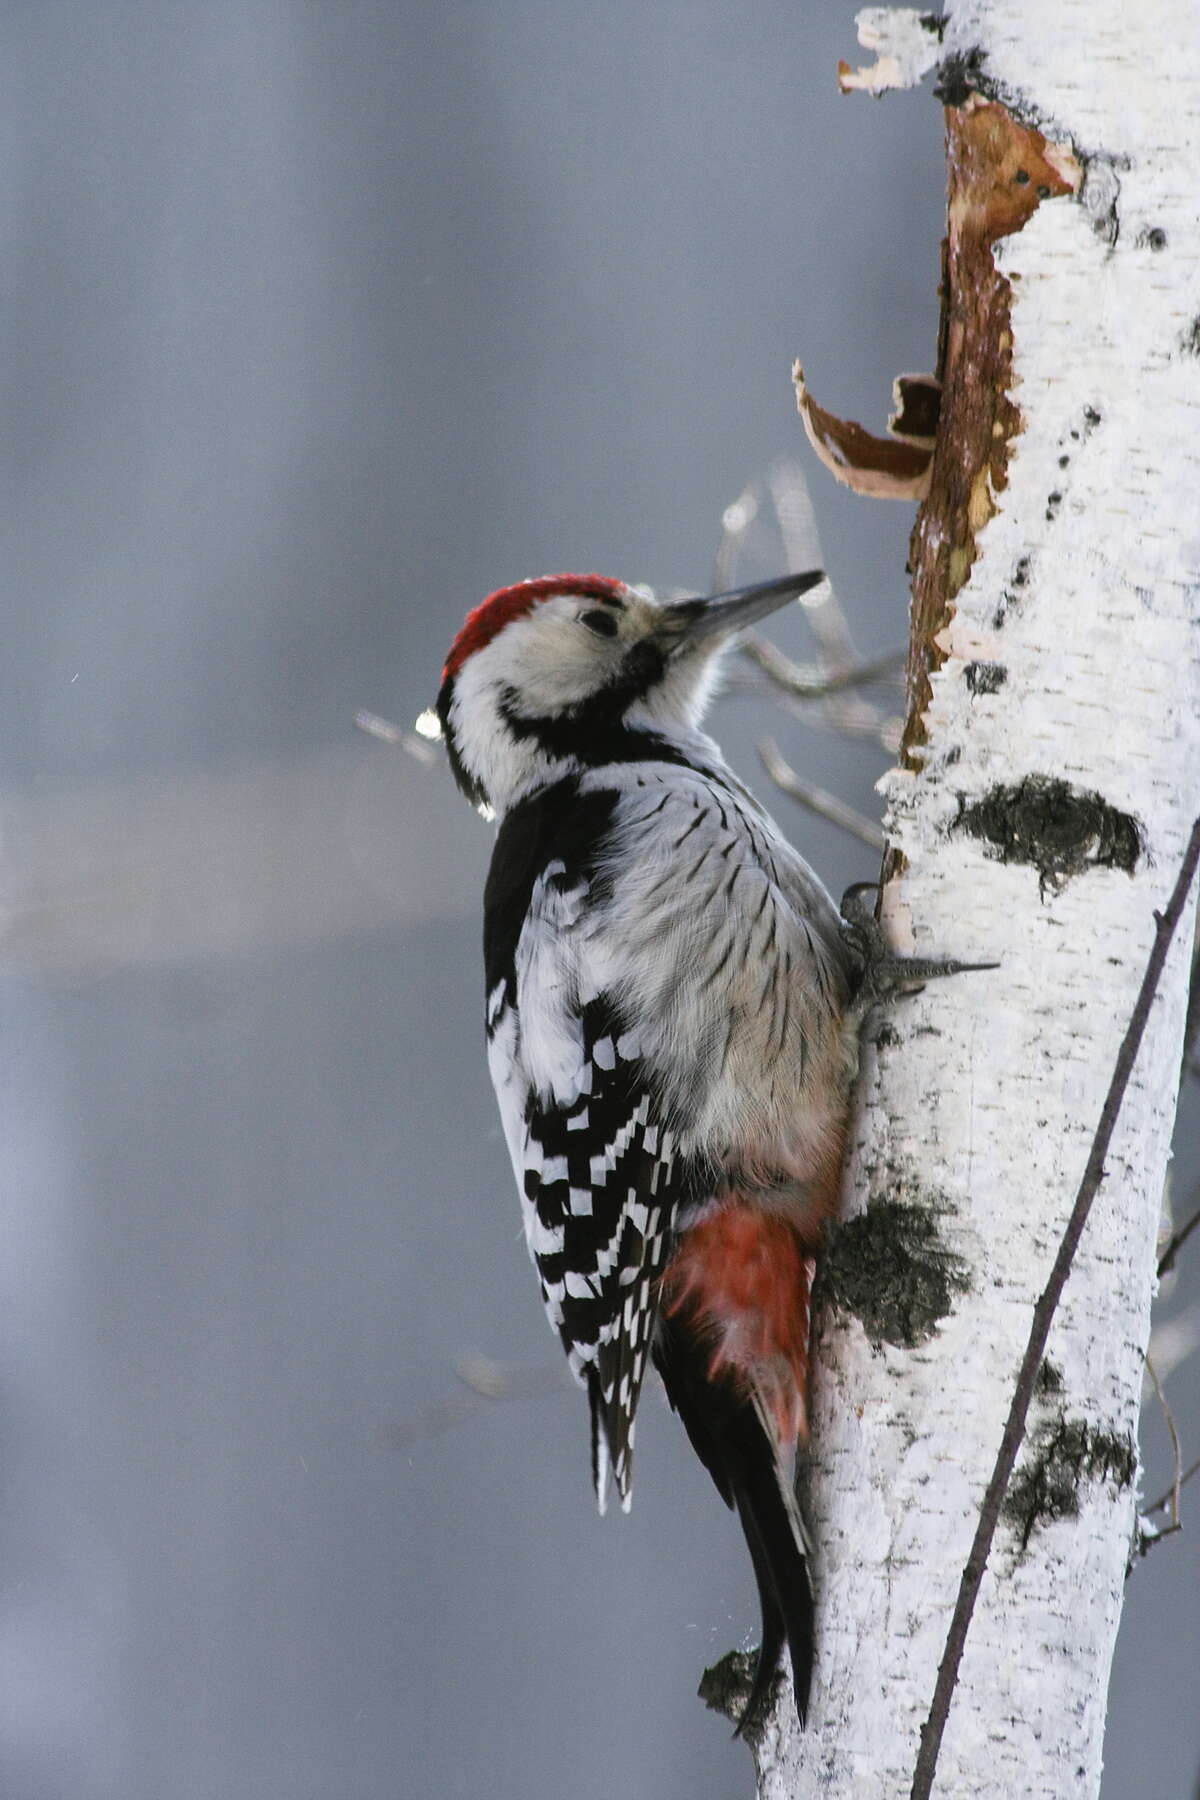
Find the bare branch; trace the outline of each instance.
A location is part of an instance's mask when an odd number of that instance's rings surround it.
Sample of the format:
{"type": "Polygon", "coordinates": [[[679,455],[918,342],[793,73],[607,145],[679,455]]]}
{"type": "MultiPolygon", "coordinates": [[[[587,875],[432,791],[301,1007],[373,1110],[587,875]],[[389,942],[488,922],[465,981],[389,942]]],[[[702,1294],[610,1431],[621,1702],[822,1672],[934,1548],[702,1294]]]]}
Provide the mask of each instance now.
{"type": "MultiPolygon", "coordinates": [[[[748,657],[790,704],[822,703],[827,723],[843,734],[873,737],[892,755],[899,740],[900,723],[883,716],[876,707],[854,697],[851,689],[894,672],[891,658],[863,667],[838,595],[827,582],[803,598],[805,619],[816,645],[815,665],[798,666],[759,638],[752,643],[748,657]]],[[[750,483],[725,511],[714,570],[714,587],[719,592],[739,584],[746,562],[769,569],[816,567],[824,564],[816,518],[805,473],[795,458],[783,457],[750,483]]]]}
{"type": "Polygon", "coordinates": [[[1154,1388],[1164,1419],[1171,1442],[1173,1466],[1173,1480],[1169,1491],[1171,1526],[1177,1530],[1180,1526],[1180,1492],[1182,1485],[1182,1449],[1173,1412],[1167,1401],[1166,1396],[1152,1359],[1147,1354],[1146,1369],[1154,1388]]]}
{"type": "Polygon", "coordinates": [[[437,761],[437,753],[433,742],[412,731],[407,731],[376,714],[361,708],[355,715],[355,724],[358,729],[379,740],[403,749],[425,766],[431,766],[437,761]]]}
{"type": "Polygon", "coordinates": [[[759,757],[769,777],[781,791],[813,812],[837,825],[882,855],[885,846],[885,835],[878,825],[825,789],[805,781],[784,759],[772,739],[764,739],[758,745],[759,757]]]}
{"type": "Polygon", "coordinates": [[[1157,1275],[1160,1280],[1172,1270],[1179,1251],[1200,1224],[1200,1203],[1197,1195],[1193,1193],[1192,1200],[1196,1203],[1190,1216],[1183,1225],[1172,1234],[1159,1260],[1157,1267],[1157,1275]]]}
{"type": "Polygon", "coordinates": [[[566,1389],[570,1385],[566,1367],[558,1361],[526,1367],[504,1364],[475,1351],[467,1351],[454,1359],[454,1371],[463,1385],[463,1391],[447,1396],[405,1420],[397,1421],[385,1431],[388,1449],[407,1448],[410,1444],[437,1436],[464,1424],[495,1402],[513,1400],[566,1389]]]}
{"type": "Polygon", "coordinates": [[[994,1466],[980,1510],[976,1531],[964,1570],[915,1767],[909,1800],[928,1800],[970,1624],[1006,1492],[1025,1433],[1026,1420],[1053,1319],[1104,1171],[1104,1163],[1165,963],[1200,859],[1200,820],[1195,819],[1178,877],[1165,911],[1156,917],[1155,939],[1128,1028],[1123,1039],[1082,1180],[1045,1287],[1035,1307],[1029,1337],[994,1466]]]}
{"type": "Polygon", "coordinates": [[[1200,918],[1198,918],[1196,938],[1194,942],[1188,993],[1188,1002],[1184,1032],[1183,1065],[1186,1072],[1199,1073],[1195,1060],[1198,1039],[1200,1035],[1200,918]]]}
{"type": "Polygon", "coordinates": [[[1174,1502],[1177,1504],[1177,1495],[1200,1470],[1200,1458],[1196,1458],[1189,1466],[1156,1501],[1145,1509],[1145,1516],[1150,1516],[1165,1509],[1174,1502]]]}
{"type": "Polygon", "coordinates": [[[814,665],[797,664],[767,640],[755,634],[747,634],[741,645],[743,655],[763,672],[775,686],[792,697],[804,700],[821,700],[896,675],[903,665],[904,652],[897,651],[869,662],[856,664],[836,672],[826,673],[814,665]]]}

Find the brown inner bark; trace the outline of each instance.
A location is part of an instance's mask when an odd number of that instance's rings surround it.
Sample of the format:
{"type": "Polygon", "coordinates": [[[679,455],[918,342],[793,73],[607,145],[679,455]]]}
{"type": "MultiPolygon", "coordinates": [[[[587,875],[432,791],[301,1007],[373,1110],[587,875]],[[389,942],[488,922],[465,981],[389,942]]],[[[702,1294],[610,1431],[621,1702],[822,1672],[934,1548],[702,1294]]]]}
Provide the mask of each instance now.
{"type": "Polygon", "coordinates": [[[1036,130],[1018,123],[1004,107],[972,94],[963,105],[945,109],[949,217],[943,251],[942,307],[937,371],[942,383],[941,412],[928,496],[921,504],[910,541],[912,604],[908,675],[908,713],[901,746],[902,766],[919,769],[926,740],[925,713],[931,696],[930,673],[944,659],[934,640],[953,616],[954,600],[975,561],[977,536],[1006,485],[1010,444],[1021,428],[1021,412],[1009,394],[1012,374],[1011,285],[996,269],[992,251],[998,239],[1023,227],[1043,199],[1072,192],[1078,178],[1071,157],[1036,130]]]}

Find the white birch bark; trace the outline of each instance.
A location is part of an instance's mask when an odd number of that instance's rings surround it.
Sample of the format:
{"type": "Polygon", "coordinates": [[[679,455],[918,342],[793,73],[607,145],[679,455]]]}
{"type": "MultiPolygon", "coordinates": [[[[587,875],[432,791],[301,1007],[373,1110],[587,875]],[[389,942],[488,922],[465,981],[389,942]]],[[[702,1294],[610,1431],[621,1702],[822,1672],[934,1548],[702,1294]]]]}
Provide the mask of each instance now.
{"type": "MultiPolygon", "coordinates": [[[[808,1503],[817,1536],[819,1646],[809,1730],[801,1734],[784,1694],[757,1749],[762,1800],[906,1796],[962,1569],[1031,1322],[1090,1147],[1118,1047],[1200,797],[1200,46],[1194,0],[960,0],[950,8],[943,53],[980,51],[993,92],[1086,165],[1083,198],[1050,199],[996,253],[1012,288],[1013,390],[1023,424],[940,646],[921,767],[885,778],[890,834],[907,864],[885,892],[884,916],[897,946],[1003,965],[935,985],[876,1016],[867,1034],[846,1190],[848,1216],[897,1198],[922,1210],[969,1282],[924,1344],[874,1346],[851,1308],[827,1314],[817,1354],[814,1455],[808,1503]],[[1031,775],[1058,778],[1140,822],[1143,848],[1131,873],[1096,860],[1056,881],[1026,861],[1004,861],[960,826],[960,811],[1031,775]]],[[[1002,1522],[971,1627],[934,1786],[937,1797],[1095,1795],[1100,1781],[1105,1698],[1136,1501],[1119,1453],[1134,1443],[1153,1285],[1155,1238],[1178,1085],[1191,915],[1188,910],[1158,995],[1099,1193],[1049,1343],[1059,1388],[1034,1400],[1016,1490],[1057,1430],[1062,1456],[1048,1468],[1077,1517],[1031,1516],[1028,1546],[1002,1522]]]]}

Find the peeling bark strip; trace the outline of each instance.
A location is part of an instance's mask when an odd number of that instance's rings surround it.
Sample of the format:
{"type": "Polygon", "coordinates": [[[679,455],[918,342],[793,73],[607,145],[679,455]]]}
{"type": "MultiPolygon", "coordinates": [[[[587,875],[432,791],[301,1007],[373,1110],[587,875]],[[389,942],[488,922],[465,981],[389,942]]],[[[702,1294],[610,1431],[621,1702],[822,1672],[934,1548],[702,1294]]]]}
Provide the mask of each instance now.
{"type": "Polygon", "coordinates": [[[837,72],[839,89],[846,94],[860,89],[876,96],[890,88],[914,86],[938,64],[946,21],[930,13],[908,8],[866,8],[855,17],[858,39],[862,47],[879,52],[873,65],[855,70],[844,60],[839,62],[837,72]]]}
{"type": "Polygon", "coordinates": [[[951,618],[953,601],[975,562],[977,535],[995,510],[995,496],[1006,487],[1010,443],[1021,429],[1020,410],[1012,398],[1011,286],[995,265],[992,248],[1002,237],[1022,230],[1043,199],[1072,193],[1080,175],[1071,153],[1050,144],[1042,133],[1015,120],[1003,106],[968,93],[961,103],[945,108],[948,205],[937,372],[942,384],[941,422],[927,492],[911,536],[912,620],[908,674],[909,710],[902,742],[902,761],[917,767],[926,737],[924,714],[930,697],[929,674],[943,659],[935,639],[951,618]]]}
{"type": "Polygon", "coordinates": [[[939,403],[938,382],[929,376],[900,375],[893,384],[894,411],[890,419],[887,439],[871,433],[855,421],[843,420],[815,401],[808,389],[800,361],[793,364],[792,376],[798,409],[812,449],[836,480],[862,496],[890,499],[921,499],[927,492],[939,403]]]}

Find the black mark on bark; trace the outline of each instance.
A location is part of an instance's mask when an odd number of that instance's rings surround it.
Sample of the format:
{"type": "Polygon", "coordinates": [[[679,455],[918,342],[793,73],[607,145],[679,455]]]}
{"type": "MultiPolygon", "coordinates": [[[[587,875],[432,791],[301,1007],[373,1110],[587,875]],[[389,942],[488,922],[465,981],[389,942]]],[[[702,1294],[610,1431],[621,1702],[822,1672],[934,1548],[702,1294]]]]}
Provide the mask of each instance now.
{"type": "Polygon", "coordinates": [[[993,623],[995,629],[1000,629],[1004,624],[1008,612],[1019,606],[1022,598],[1022,590],[1028,585],[1030,569],[1030,559],[1028,555],[1023,555],[1018,559],[1008,585],[1003,592],[1001,601],[994,614],[993,623]]]}
{"type": "Polygon", "coordinates": [[[983,73],[985,54],[980,48],[974,48],[962,53],[952,55],[942,63],[933,90],[934,95],[945,107],[960,107],[975,93],[986,94],[990,86],[983,73]]]}
{"type": "Polygon", "coordinates": [[[964,673],[967,686],[970,692],[976,696],[996,693],[1004,684],[1007,679],[1007,668],[1000,663],[976,661],[967,664],[964,673]]]}
{"type": "Polygon", "coordinates": [[[1083,179],[1078,197],[1079,202],[1095,233],[1112,247],[1117,243],[1119,235],[1119,206],[1121,187],[1117,169],[1113,162],[1099,157],[1092,157],[1085,161],[1083,179]]]}
{"type": "Polygon", "coordinates": [[[1033,775],[1016,784],[997,786],[977,802],[961,804],[955,827],[985,842],[998,861],[1027,863],[1037,869],[1042,893],[1059,891],[1067,880],[1093,866],[1118,869],[1131,874],[1144,854],[1142,827],[1133,816],[1112,806],[1098,793],[1076,789],[1062,779],[1033,775]]]}

